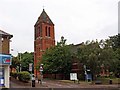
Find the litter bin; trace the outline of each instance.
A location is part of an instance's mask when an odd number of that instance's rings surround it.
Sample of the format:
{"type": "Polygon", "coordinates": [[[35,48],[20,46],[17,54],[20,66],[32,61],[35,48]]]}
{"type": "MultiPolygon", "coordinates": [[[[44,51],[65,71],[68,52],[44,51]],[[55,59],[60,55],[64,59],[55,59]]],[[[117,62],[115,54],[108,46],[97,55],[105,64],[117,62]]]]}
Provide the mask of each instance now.
{"type": "Polygon", "coordinates": [[[35,80],[32,80],[32,87],[35,87],[35,80]]]}
{"type": "Polygon", "coordinates": [[[32,87],[35,87],[35,78],[33,74],[32,77],[32,87]]]}
{"type": "Polygon", "coordinates": [[[110,84],[112,84],[112,80],[110,78],[109,83],[110,84]]]}

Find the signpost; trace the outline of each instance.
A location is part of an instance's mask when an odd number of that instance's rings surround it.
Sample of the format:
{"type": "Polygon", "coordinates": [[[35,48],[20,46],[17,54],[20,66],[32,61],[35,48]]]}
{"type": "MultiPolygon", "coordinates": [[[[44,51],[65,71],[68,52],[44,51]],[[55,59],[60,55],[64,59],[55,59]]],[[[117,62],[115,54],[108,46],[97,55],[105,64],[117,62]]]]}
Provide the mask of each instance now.
{"type": "Polygon", "coordinates": [[[31,82],[32,80],[31,85],[33,87],[35,87],[35,78],[33,74],[32,76],[32,69],[33,63],[29,63],[29,70],[31,73],[31,82]]]}
{"type": "Polygon", "coordinates": [[[32,65],[34,64],[30,63],[29,66],[29,71],[33,72],[32,71],[32,65]]]}
{"type": "Polygon", "coordinates": [[[30,63],[29,64],[29,70],[31,73],[31,80],[32,78],[32,65],[34,64],[30,63]]]}
{"type": "Polygon", "coordinates": [[[76,79],[77,81],[77,73],[70,73],[70,80],[74,80],[74,84],[76,79]]]}
{"type": "Polygon", "coordinates": [[[43,72],[42,74],[43,70],[43,64],[40,64],[40,74],[41,83],[42,85],[43,76],[43,72]]]}

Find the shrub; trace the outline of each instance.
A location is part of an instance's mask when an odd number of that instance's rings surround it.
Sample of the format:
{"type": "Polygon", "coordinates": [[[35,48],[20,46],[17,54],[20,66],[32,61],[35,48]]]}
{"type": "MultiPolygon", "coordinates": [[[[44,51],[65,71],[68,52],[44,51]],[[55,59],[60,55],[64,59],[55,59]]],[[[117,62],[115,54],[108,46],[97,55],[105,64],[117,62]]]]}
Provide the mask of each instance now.
{"type": "Polygon", "coordinates": [[[20,81],[27,82],[30,80],[30,73],[26,71],[23,71],[18,73],[18,78],[20,81]]]}
{"type": "Polygon", "coordinates": [[[18,73],[16,72],[11,72],[10,75],[11,76],[15,78],[16,79],[18,75],[18,73]]]}
{"type": "Polygon", "coordinates": [[[18,75],[18,73],[16,72],[14,72],[13,75],[14,78],[16,79],[18,75]]]}
{"type": "Polygon", "coordinates": [[[79,79],[81,80],[85,80],[85,78],[83,74],[79,74],[79,79]]]}

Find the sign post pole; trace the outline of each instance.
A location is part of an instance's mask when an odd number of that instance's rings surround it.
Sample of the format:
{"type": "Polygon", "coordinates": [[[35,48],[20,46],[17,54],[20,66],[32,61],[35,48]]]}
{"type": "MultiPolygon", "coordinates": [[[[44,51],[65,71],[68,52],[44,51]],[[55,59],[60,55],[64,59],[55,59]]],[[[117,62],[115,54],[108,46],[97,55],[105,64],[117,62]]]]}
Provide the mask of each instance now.
{"type": "Polygon", "coordinates": [[[40,64],[40,75],[41,83],[40,81],[41,85],[43,81],[43,72],[42,74],[43,70],[43,64],[40,64]]]}
{"type": "Polygon", "coordinates": [[[35,87],[35,78],[33,74],[32,76],[32,67],[33,63],[30,63],[29,66],[29,70],[31,73],[31,86],[34,87],[35,87]]]}

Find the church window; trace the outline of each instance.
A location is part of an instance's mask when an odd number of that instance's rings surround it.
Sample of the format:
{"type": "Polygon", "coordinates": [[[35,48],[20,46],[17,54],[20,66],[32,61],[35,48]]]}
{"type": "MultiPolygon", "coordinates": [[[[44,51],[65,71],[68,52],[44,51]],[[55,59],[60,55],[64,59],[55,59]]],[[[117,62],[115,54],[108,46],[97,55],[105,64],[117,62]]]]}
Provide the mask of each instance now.
{"type": "Polygon", "coordinates": [[[47,37],[47,25],[45,28],[46,35],[47,37]]]}
{"type": "Polygon", "coordinates": [[[50,37],[50,26],[48,29],[48,37],[50,37]]]}
{"type": "Polygon", "coordinates": [[[36,29],[36,32],[37,36],[36,34],[37,38],[39,35],[39,31],[40,30],[36,29]]]}
{"type": "Polygon", "coordinates": [[[39,30],[40,28],[40,37],[42,37],[42,30],[40,26],[39,30]]]}
{"type": "Polygon", "coordinates": [[[37,36],[36,31],[36,27],[35,30],[35,37],[34,35],[35,39],[35,41],[37,36]]]}
{"type": "Polygon", "coordinates": [[[38,38],[40,36],[40,32],[38,27],[38,38]]]}

